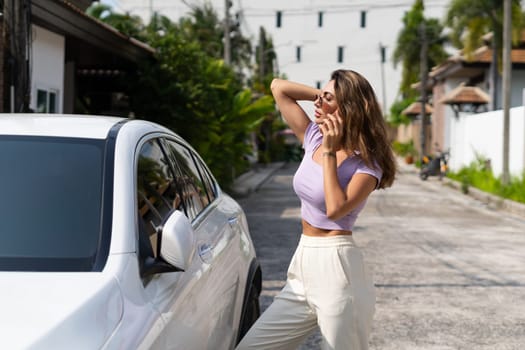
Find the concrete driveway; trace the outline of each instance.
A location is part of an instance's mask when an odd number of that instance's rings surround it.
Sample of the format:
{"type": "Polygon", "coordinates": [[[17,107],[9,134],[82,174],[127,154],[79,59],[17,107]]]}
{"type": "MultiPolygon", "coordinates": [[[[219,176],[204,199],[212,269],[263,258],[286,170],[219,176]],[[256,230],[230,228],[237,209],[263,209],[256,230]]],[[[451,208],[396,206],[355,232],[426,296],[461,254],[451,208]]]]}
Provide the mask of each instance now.
{"type": "MultiPolygon", "coordinates": [[[[372,194],[354,229],[355,240],[365,251],[367,261],[373,270],[377,294],[376,314],[370,344],[370,349],[440,349],[525,349],[525,218],[490,209],[483,204],[448,187],[433,178],[424,182],[403,167],[395,184],[391,189],[377,191],[372,194]]],[[[284,283],[287,267],[300,235],[299,202],[293,192],[291,183],[297,164],[287,164],[254,193],[240,201],[246,212],[263,272],[263,291],[260,301],[264,310],[284,283]]],[[[309,337],[300,350],[318,349],[320,336],[316,333],[309,337]]]]}

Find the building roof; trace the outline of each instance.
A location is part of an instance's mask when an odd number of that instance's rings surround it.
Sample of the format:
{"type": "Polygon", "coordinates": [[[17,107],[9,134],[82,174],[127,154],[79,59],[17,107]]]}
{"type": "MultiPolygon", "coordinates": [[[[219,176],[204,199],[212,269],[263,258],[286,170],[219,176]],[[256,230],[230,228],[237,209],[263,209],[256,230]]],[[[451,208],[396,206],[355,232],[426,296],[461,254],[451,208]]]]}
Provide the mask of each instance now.
{"type": "MultiPolygon", "coordinates": [[[[467,56],[463,51],[450,57],[444,62],[432,68],[428,75],[428,80],[427,89],[431,89],[436,82],[451,76],[458,76],[468,78],[474,77],[482,74],[484,69],[488,67],[492,61],[492,50],[490,46],[486,45],[480,47],[467,56]]],[[[525,49],[521,48],[515,48],[511,50],[511,60],[513,65],[520,64],[525,64],[525,49]]],[[[411,85],[412,88],[420,90],[421,82],[418,82],[411,85]]],[[[525,41],[525,30],[522,34],[522,41],[525,41]]],[[[487,41],[486,37],[484,40],[487,41]]]]}
{"type": "MultiPolygon", "coordinates": [[[[401,112],[403,115],[412,116],[416,116],[421,114],[421,105],[422,103],[418,101],[419,102],[414,102],[411,104],[401,112]]],[[[427,103],[425,106],[425,111],[427,115],[429,115],[433,113],[433,109],[431,105],[427,103]]]]}
{"type": "Polygon", "coordinates": [[[153,56],[155,49],[146,44],[134,38],[126,36],[114,28],[99,20],[88,15],[66,0],[33,0],[31,3],[31,9],[34,23],[45,27],[61,34],[82,40],[96,47],[101,48],[118,56],[125,57],[130,60],[137,61],[142,58],[153,56]]]}
{"type": "Polygon", "coordinates": [[[471,104],[480,105],[489,103],[490,99],[489,95],[483,91],[479,88],[474,86],[468,86],[460,85],[445,95],[439,102],[447,104],[471,104]]]}

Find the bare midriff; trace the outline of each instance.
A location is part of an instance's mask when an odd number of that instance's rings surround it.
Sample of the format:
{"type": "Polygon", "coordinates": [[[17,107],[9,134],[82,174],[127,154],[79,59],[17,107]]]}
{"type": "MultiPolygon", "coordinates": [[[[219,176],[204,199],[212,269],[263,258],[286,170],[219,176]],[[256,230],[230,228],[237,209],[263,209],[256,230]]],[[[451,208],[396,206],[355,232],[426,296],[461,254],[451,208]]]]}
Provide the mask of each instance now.
{"type": "Polygon", "coordinates": [[[330,230],[318,228],[311,225],[303,219],[302,221],[303,233],[303,234],[307,236],[320,237],[327,236],[348,235],[352,235],[352,231],[344,230],[330,230]]]}

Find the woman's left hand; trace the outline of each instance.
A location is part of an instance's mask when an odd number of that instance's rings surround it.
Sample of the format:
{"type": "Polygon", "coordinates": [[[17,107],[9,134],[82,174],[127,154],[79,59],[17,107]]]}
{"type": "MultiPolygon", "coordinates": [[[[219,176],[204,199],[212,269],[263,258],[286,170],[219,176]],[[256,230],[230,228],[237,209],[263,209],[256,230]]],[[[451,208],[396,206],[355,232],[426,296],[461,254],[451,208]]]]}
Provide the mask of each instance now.
{"type": "Polygon", "coordinates": [[[334,153],[341,148],[342,139],[343,133],[343,123],[342,119],[339,114],[337,109],[333,114],[327,114],[326,117],[320,125],[320,129],[323,135],[322,146],[324,152],[332,152],[334,153]]]}

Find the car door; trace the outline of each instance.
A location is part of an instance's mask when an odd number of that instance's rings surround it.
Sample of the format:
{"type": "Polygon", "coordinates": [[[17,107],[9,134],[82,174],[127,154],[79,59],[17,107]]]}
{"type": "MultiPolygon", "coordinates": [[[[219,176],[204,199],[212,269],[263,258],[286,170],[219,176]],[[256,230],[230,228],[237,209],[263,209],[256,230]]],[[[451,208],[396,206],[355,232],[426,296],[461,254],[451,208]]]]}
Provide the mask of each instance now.
{"type": "Polygon", "coordinates": [[[200,316],[205,313],[205,305],[200,301],[206,298],[205,276],[207,267],[195,253],[188,270],[181,272],[175,272],[148,274],[145,268],[147,260],[158,258],[159,240],[162,225],[175,209],[194,214],[203,209],[203,205],[197,201],[191,209],[183,208],[190,203],[182,203],[183,193],[179,185],[180,179],[172,168],[161,146],[159,138],[152,138],[142,143],[138,152],[136,173],[137,217],[139,230],[138,245],[138,256],[143,286],[144,297],[161,315],[163,329],[158,332],[159,336],[155,339],[149,339],[147,343],[143,344],[145,348],[160,349],[203,349],[204,340],[207,336],[206,332],[209,328],[207,319],[200,316]],[[173,324],[176,319],[176,328],[173,324]]]}
{"type": "MultiPolygon", "coordinates": [[[[238,222],[239,208],[229,197],[220,196],[218,186],[202,161],[193,150],[174,139],[166,139],[165,144],[166,151],[170,160],[179,173],[184,198],[183,202],[190,201],[184,207],[189,208],[194,207],[193,200],[203,204],[203,208],[199,214],[196,209],[188,211],[188,217],[192,219],[197,245],[197,254],[202,264],[202,282],[205,289],[204,299],[200,300],[202,314],[197,314],[197,310],[193,317],[205,319],[209,328],[205,330],[207,343],[202,349],[233,349],[235,342],[242,304],[243,291],[239,288],[245,285],[244,276],[240,277],[241,247],[238,222]]],[[[176,332],[177,324],[182,321],[174,318],[169,326],[176,332]]]]}

